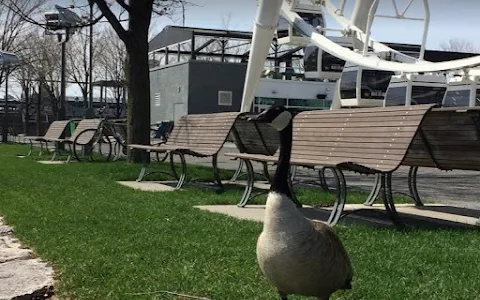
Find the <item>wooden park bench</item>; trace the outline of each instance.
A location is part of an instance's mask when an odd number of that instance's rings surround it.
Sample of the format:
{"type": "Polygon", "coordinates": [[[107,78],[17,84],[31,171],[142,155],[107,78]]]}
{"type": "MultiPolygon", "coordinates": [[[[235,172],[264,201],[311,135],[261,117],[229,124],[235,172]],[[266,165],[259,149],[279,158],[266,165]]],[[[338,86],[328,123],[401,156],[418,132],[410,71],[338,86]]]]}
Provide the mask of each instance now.
{"type": "Polygon", "coordinates": [[[30,144],[30,148],[27,156],[29,156],[33,153],[34,142],[40,143],[40,147],[39,156],[41,156],[43,152],[44,146],[48,152],[48,147],[47,142],[53,139],[61,139],[65,134],[66,130],[71,122],[70,120],[58,120],[52,122],[44,136],[25,136],[23,140],[28,140],[30,144]]]}
{"type": "Polygon", "coordinates": [[[48,142],[54,142],[56,145],[54,153],[51,159],[51,161],[55,160],[56,156],[61,154],[60,148],[57,146],[60,144],[68,145],[67,156],[66,162],[69,162],[73,156],[78,156],[75,147],[88,145],[91,144],[99,130],[100,126],[102,122],[102,119],[81,119],[77,125],[75,130],[69,137],[61,138],[44,138],[48,142]]]}
{"type": "MultiPolygon", "coordinates": [[[[279,133],[268,124],[251,122],[246,120],[253,114],[246,114],[239,117],[234,124],[232,131],[233,141],[240,153],[267,155],[269,156],[274,155],[278,155],[279,141],[279,133]]],[[[241,176],[245,174],[241,173],[244,166],[243,160],[239,160],[239,165],[231,181],[236,181],[241,176]]],[[[267,162],[261,162],[263,169],[263,176],[270,181],[267,162]]]]}
{"type": "Polygon", "coordinates": [[[410,193],[415,201],[416,205],[421,206],[423,203],[419,195],[417,185],[417,172],[419,167],[435,168],[446,171],[455,170],[461,170],[480,171],[480,107],[450,107],[446,108],[435,108],[428,112],[417,133],[401,165],[410,166],[408,181],[410,193]]]}
{"type": "Polygon", "coordinates": [[[187,172],[187,168],[185,156],[188,155],[201,158],[212,158],[214,181],[219,187],[222,187],[217,161],[219,152],[223,146],[233,126],[237,119],[243,113],[235,112],[225,112],[223,113],[201,114],[182,116],[175,124],[166,142],[158,145],[145,145],[135,144],[129,145],[130,148],[145,152],[145,161],[138,177],[136,181],[143,181],[149,174],[156,173],[164,173],[166,172],[148,172],[149,162],[147,154],[154,153],[169,153],[171,173],[167,173],[177,180],[176,189],[180,189],[184,185],[187,172]],[[181,166],[181,174],[177,173],[174,163],[174,155],[179,155],[181,166]]]}
{"type": "MultiPolygon", "coordinates": [[[[391,181],[392,174],[404,161],[411,145],[425,117],[432,109],[434,105],[417,105],[419,106],[401,107],[371,108],[312,111],[302,112],[295,116],[293,123],[293,139],[291,165],[314,168],[331,168],[338,184],[335,203],[328,222],[332,226],[336,224],[342,215],[347,193],[345,179],[343,174],[344,170],[352,171],[364,174],[380,174],[384,203],[387,211],[394,221],[399,221],[392,198],[391,181]]],[[[242,159],[247,166],[251,165],[251,161],[268,162],[276,162],[279,157],[244,153],[227,153],[226,156],[242,159]]],[[[249,192],[253,188],[254,175],[249,167],[248,183],[240,204],[245,205],[250,197],[249,192]]]]}

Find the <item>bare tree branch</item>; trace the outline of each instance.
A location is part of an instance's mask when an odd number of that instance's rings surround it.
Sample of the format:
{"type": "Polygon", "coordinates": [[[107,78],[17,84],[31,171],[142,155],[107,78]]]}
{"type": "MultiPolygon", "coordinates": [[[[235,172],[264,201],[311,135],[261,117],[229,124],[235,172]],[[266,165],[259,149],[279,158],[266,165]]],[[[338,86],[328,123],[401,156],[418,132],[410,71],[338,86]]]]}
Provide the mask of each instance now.
{"type": "Polygon", "coordinates": [[[452,38],[454,39],[451,39],[447,42],[442,42],[440,45],[440,49],[446,51],[464,52],[471,53],[480,53],[480,47],[465,39],[456,38],[452,38]]]}
{"type": "Polygon", "coordinates": [[[123,27],[120,22],[109,7],[105,1],[106,0],[92,0],[98,7],[102,13],[114,29],[117,34],[122,41],[126,42],[128,38],[128,36],[127,32],[123,27]]]}
{"type": "Polygon", "coordinates": [[[130,12],[130,8],[126,3],[124,0],[117,0],[117,2],[125,11],[130,12]]]}

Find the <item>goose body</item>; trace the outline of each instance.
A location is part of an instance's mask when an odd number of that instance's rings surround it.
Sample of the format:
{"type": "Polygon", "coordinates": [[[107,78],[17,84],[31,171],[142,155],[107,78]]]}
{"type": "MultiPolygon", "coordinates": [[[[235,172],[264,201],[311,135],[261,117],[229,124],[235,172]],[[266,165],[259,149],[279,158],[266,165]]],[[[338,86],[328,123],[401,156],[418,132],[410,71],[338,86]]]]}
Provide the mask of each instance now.
{"type": "Polygon", "coordinates": [[[328,299],[330,295],[339,289],[349,288],[353,274],[348,256],[340,241],[332,230],[326,225],[322,223],[314,223],[305,218],[291,200],[287,196],[271,191],[267,199],[264,228],[257,241],[257,259],[261,270],[264,275],[278,290],[285,299],[288,294],[295,294],[307,296],[314,296],[320,299],[328,299]]]}
{"type": "Polygon", "coordinates": [[[257,241],[256,253],[259,266],[264,275],[277,289],[282,299],[287,299],[287,296],[292,294],[316,297],[321,300],[328,300],[331,294],[340,289],[350,289],[353,275],[352,267],[347,253],[340,240],[329,226],[323,223],[311,221],[305,218],[292,200],[292,192],[288,183],[292,138],[292,114],[282,106],[272,106],[251,120],[267,122],[280,132],[280,150],[277,168],[273,177],[271,187],[267,198],[263,229],[257,241]]]}

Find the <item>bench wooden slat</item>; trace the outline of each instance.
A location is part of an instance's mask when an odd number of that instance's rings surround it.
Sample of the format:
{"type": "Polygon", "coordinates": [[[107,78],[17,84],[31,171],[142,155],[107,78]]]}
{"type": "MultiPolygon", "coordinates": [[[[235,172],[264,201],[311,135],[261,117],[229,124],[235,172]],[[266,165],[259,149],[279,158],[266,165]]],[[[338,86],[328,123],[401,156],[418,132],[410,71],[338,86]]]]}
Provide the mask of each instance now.
{"type": "Polygon", "coordinates": [[[173,129],[170,133],[167,142],[158,146],[142,145],[129,145],[130,148],[137,149],[148,150],[152,152],[157,152],[180,151],[189,154],[200,156],[211,156],[217,154],[220,150],[225,142],[230,132],[235,121],[242,113],[236,112],[228,112],[224,113],[219,113],[195,115],[187,115],[183,116],[176,122],[173,129]]]}
{"type": "Polygon", "coordinates": [[[65,130],[71,121],[69,120],[58,120],[52,122],[47,130],[47,131],[44,136],[26,136],[25,139],[40,140],[59,139],[65,131],[65,130]]]}
{"type": "MultiPolygon", "coordinates": [[[[338,166],[366,172],[390,172],[399,167],[406,155],[410,145],[416,136],[419,128],[427,113],[432,109],[434,105],[419,105],[414,107],[398,107],[350,109],[335,111],[310,111],[302,112],[295,116],[293,126],[292,164],[315,166],[338,166]],[[352,142],[358,142],[352,146],[352,142]]],[[[429,159],[428,153],[419,152],[420,157],[425,160],[429,159]]],[[[263,157],[269,161],[275,161],[276,157],[270,158],[263,157]]],[[[254,156],[255,160],[262,160],[262,156],[254,156]]],[[[231,154],[235,157],[243,157],[237,155],[231,154]]],[[[424,147],[420,143],[418,148],[424,147]]]]}
{"type": "Polygon", "coordinates": [[[238,118],[233,127],[237,134],[234,134],[234,142],[236,143],[237,149],[241,152],[268,155],[273,155],[278,151],[279,143],[279,134],[277,131],[267,124],[247,121],[247,115],[238,118]]]}
{"type": "Polygon", "coordinates": [[[82,119],[77,125],[76,129],[68,140],[68,142],[71,142],[72,144],[82,131],[91,129],[91,131],[85,133],[80,136],[76,141],[80,144],[86,144],[90,142],[93,138],[95,135],[96,131],[93,130],[98,129],[99,129],[100,123],[101,125],[102,119],[82,119]]]}

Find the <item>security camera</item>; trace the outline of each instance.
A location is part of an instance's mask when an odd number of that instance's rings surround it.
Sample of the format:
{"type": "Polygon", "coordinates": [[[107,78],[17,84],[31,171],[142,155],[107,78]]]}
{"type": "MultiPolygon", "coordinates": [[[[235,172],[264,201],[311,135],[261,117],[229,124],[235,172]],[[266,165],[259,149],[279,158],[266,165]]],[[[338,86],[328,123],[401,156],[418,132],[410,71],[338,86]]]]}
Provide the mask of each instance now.
{"type": "Polygon", "coordinates": [[[10,52],[0,51],[0,67],[4,66],[8,66],[15,65],[19,63],[19,59],[17,55],[13,53],[10,52]]]}
{"type": "Polygon", "coordinates": [[[77,25],[82,22],[82,19],[74,12],[66,8],[56,5],[55,4],[56,11],[52,11],[44,13],[44,15],[46,22],[46,28],[50,30],[56,30],[64,28],[73,27],[77,25]]]}

